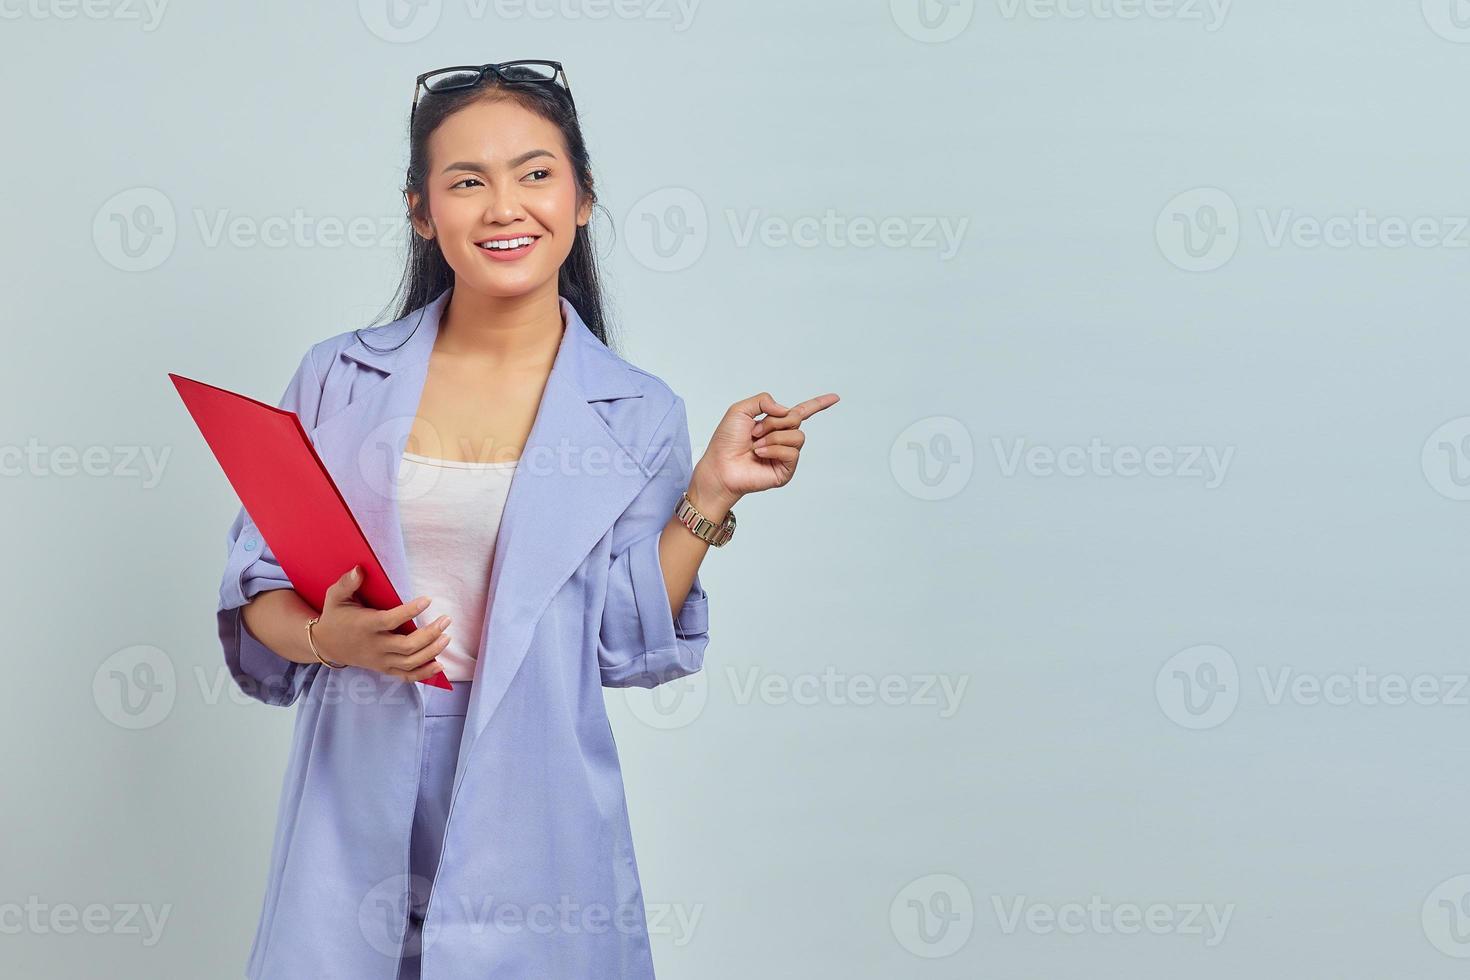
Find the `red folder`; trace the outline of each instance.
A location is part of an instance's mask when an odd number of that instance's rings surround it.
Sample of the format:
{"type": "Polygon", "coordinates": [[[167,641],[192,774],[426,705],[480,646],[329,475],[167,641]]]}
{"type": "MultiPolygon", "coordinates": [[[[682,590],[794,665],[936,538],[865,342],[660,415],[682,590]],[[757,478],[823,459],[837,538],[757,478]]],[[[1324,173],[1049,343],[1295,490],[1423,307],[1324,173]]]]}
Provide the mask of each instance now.
{"type": "MultiPolygon", "coordinates": [[[[355,596],[365,605],[382,610],[402,603],[355,518],[323,463],[296,413],[218,387],[170,373],[169,376],[232,486],[297,593],[317,611],[324,605],[327,589],[354,565],[361,565],[364,578],[355,596]]],[[[442,689],[453,690],[443,671],[420,682],[442,689]]],[[[394,632],[406,635],[418,628],[412,619],[399,625],[394,632]]]]}

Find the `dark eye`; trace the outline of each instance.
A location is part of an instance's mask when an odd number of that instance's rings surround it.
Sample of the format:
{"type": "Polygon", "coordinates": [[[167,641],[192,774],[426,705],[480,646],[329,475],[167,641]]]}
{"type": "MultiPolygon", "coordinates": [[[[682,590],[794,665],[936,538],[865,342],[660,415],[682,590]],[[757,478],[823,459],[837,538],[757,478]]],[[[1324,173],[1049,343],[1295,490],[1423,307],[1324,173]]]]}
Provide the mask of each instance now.
{"type": "Polygon", "coordinates": [[[531,172],[531,174],[544,174],[550,177],[550,171],[546,169],[542,168],[531,172]]]}
{"type": "Polygon", "coordinates": [[[466,177],[452,185],[450,189],[455,189],[469,181],[474,181],[478,183],[478,178],[472,177],[466,177]]]}

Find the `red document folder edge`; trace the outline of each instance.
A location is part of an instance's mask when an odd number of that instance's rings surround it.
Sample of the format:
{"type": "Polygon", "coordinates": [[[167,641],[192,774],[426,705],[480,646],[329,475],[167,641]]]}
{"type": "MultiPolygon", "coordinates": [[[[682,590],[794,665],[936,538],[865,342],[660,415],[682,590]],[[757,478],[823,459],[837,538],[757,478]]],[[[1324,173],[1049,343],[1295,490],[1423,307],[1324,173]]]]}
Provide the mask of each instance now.
{"type": "MultiPolygon", "coordinates": [[[[402,603],[356,519],[319,456],[296,413],[212,385],[169,373],[172,382],[248,513],[298,594],[318,612],[324,606],[327,589],[354,565],[361,565],[364,578],[355,596],[366,606],[386,610],[402,603]]],[[[437,688],[453,690],[442,672],[420,682],[437,688]]],[[[410,619],[393,630],[406,636],[418,627],[410,619]]]]}

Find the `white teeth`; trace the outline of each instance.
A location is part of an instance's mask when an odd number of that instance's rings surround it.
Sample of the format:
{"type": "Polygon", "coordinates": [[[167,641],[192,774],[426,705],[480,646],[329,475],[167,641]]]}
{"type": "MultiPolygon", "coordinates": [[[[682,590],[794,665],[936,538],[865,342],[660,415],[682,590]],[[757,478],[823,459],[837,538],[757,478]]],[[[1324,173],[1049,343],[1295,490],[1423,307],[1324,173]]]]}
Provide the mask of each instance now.
{"type": "Polygon", "coordinates": [[[491,250],[507,250],[529,245],[534,239],[528,235],[520,238],[481,243],[479,247],[491,250]]]}

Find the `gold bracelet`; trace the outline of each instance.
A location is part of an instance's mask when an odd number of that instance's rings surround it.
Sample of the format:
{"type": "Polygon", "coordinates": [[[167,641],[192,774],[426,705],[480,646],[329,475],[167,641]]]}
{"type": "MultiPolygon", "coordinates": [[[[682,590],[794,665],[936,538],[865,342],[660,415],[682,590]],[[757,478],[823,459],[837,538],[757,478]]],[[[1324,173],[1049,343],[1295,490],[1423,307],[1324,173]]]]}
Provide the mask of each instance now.
{"type": "Polygon", "coordinates": [[[335,669],[339,669],[348,666],[345,664],[335,663],[323,657],[319,650],[315,646],[312,628],[319,620],[320,616],[310,618],[306,624],[306,629],[308,637],[308,641],[312,651],[319,661],[327,666],[335,669]]]}

